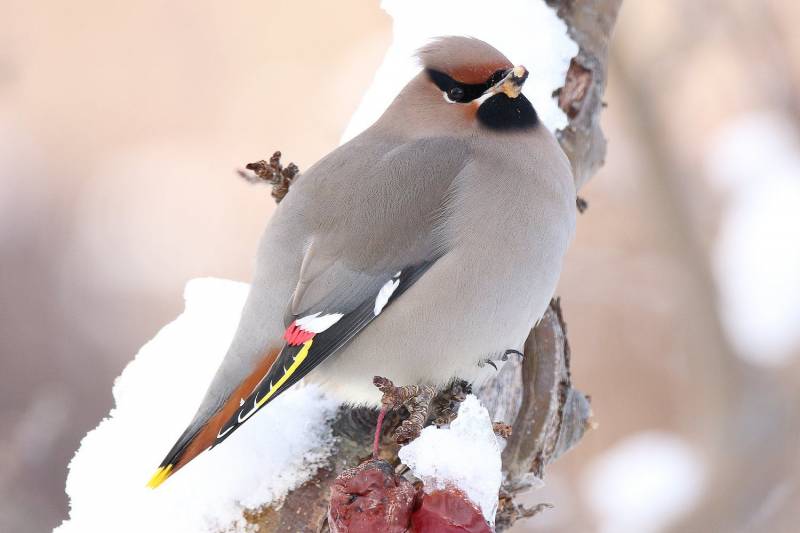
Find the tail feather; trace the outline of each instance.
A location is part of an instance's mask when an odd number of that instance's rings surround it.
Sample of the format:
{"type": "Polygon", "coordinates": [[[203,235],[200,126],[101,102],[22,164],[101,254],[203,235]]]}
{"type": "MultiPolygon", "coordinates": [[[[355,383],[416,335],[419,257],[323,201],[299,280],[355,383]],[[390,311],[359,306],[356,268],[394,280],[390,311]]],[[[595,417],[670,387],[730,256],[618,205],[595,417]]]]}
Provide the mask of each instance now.
{"type": "Polygon", "coordinates": [[[269,352],[253,370],[228,397],[223,405],[207,420],[198,426],[191,424],[183,433],[171,449],[147,484],[149,488],[155,488],[201,453],[212,446],[221,428],[239,408],[241,400],[249,396],[269,370],[279,354],[280,349],[274,349],[269,352]]]}

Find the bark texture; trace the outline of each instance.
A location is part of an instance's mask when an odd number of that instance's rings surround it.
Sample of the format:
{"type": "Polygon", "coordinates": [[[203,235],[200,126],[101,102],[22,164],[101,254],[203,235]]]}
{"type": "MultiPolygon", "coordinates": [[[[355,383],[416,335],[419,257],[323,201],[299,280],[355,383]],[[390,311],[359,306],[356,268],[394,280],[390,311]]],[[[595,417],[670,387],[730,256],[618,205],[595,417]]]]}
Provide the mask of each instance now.
{"type": "MultiPolygon", "coordinates": [[[[495,419],[511,424],[512,430],[502,457],[505,480],[501,491],[496,524],[496,531],[504,531],[518,519],[532,516],[546,508],[546,503],[529,510],[515,503],[514,496],[544,476],[546,466],[576,444],[591,425],[591,412],[588,397],[572,387],[570,371],[570,351],[560,302],[556,299],[530,334],[525,345],[523,359],[512,355],[495,378],[475,392],[495,419]]],[[[572,165],[577,187],[582,186],[603,163],[606,145],[600,126],[609,39],[622,0],[544,0],[567,24],[571,37],[580,45],[580,52],[572,61],[563,86],[554,95],[569,118],[569,125],[558,133],[558,138],[572,165]]],[[[330,531],[327,521],[331,487],[338,474],[371,458],[372,435],[377,417],[375,410],[341,408],[332,425],[338,443],[336,451],[312,479],[288,494],[280,504],[253,510],[245,517],[260,532],[319,532],[330,531]]],[[[381,458],[396,465],[398,447],[389,436],[401,421],[401,415],[390,413],[383,424],[381,458]]],[[[444,406],[430,414],[429,420],[448,418],[454,397],[463,394],[463,384],[456,384],[455,390],[443,391],[434,400],[433,405],[444,406]]],[[[281,172],[266,163],[263,178],[282,190],[281,172]]]]}

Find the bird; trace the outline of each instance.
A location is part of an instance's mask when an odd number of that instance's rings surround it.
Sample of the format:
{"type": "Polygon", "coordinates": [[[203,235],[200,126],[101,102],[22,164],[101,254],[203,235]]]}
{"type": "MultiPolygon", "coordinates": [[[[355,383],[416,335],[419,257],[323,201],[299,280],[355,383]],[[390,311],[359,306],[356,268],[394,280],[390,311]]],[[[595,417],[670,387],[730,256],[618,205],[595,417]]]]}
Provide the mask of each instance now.
{"type": "Polygon", "coordinates": [[[206,449],[219,445],[271,401],[303,378],[350,404],[379,406],[380,394],[372,385],[372,376],[385,376],[396,383],[440,388],[457,379],[477,384],[496,370],[481,362],[521,348],[530,330],[543,315],[555,291],[565,255],[576,228],[576,190],[569,160],[521,90],[530,72],[482,40],[461,35],[434,38],[415,53],[421,68],[372,126],[328,154],[298,176],[270,218],[258,246],[254,276],[234,337],[193,419],[157,469],[147,486],[156,487],[206,449]]]}

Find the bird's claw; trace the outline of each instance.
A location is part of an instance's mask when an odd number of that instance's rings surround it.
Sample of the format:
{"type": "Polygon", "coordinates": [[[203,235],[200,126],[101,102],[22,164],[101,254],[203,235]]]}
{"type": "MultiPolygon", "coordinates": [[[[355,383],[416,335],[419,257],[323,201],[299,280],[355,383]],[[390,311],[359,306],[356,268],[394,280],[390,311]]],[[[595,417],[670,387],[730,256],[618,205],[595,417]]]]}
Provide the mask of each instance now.
{"type": "Polygon", "coordinates": [[[507,360],[509,355],[513,354],[517,355],[521,358],[524,358],[524,354],[521,352],[517,350],[511,349],[507,349],[504,353],[501,360],[505,361],[507,360]]]}
{"type": "Polygon", "coordinates": [[[427,419],[430,405],[436,390],[430,386],[423,385],[395,386],[392,381],[387,378],[375,376],[372,383],[383,393],[381,401],[383,408],[389,410],[395,410],[402,406],[406,407],[409,412],[409,417],[394,431],[393,436],[397,444],[405,444],[418,437],[427,419]]]}
{"type": "Polygon", "coordinates": [[[412,441],[421,435],[422,426],[409,419],[405,419],[401,424],[394,432],[393,435],[396,443],[403,445],[412,441]]]}

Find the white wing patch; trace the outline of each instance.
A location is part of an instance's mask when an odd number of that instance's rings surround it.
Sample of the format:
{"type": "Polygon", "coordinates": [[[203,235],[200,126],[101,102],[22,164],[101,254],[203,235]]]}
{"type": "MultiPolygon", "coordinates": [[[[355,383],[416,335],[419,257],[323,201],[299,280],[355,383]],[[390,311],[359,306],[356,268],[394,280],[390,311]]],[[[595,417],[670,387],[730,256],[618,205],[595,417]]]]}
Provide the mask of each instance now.
{"type": "Polygon", "coordinates": [[[375,300],[374,307],[374,315],[379,315],[387,304],[391,296],[399,285],[400,281],[399,279],[391,279],[382,286],[375,300]]]}
{"type": "Polygon", "coordinates": [[[305,331],[312,333],[319,333],[325,331],[341,319],[344,315],[340,313],[321,314],[319,311],[317,313],[300,318],[295,321],[296,326],[305,331]]]}

